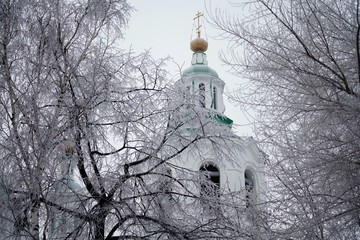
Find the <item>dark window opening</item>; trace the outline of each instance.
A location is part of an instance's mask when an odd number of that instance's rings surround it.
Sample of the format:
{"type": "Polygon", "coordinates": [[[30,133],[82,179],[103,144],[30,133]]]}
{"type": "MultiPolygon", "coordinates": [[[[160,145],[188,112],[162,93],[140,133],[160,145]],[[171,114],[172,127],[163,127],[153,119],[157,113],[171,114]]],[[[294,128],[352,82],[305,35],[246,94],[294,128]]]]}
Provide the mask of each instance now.
{"type": "Polygon", "coordinates": [[[217,109],[217,91],[216,87],[213,87],[213,100],[212,98],[213,102],[212,100],[212,105],[214,109],[217,109]]]}
{"type": "Polygon", "coordinates": [[[200,168],[200,172],[205,176],[206,181],[202,182],[201,184],[200,195],[206,197],[219,196],[220,180],[220,173],[217,167],[213,165],[205,165],[200,168]]]}
{"type": "Polygon", "coordinates": [[[245,192],[246,207],[250,207],[252,204],[254,200],[254,182],[252,173],[248,170],[246,170],[244,174],[245,184],[245,188],[246,194],[245,192]]]}
{"type": "Polygon", "coordinates": [[[205,107],[205,84],[201,83],[199,85],[199,102],[201,107],[205,107]]]}

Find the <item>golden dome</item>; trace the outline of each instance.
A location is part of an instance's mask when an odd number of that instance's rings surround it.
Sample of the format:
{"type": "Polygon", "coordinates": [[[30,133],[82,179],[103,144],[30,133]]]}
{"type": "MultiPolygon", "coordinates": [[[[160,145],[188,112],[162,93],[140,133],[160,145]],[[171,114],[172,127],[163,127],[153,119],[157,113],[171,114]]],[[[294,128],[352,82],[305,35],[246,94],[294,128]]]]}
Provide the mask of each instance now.
{"type": "Polygon", "coordinates": [[[199,37],[191,41],[190,46],[191,50],[194,52],[205,52],[207,50],[208,46],[208,42],[205,40],[199,37]]]}

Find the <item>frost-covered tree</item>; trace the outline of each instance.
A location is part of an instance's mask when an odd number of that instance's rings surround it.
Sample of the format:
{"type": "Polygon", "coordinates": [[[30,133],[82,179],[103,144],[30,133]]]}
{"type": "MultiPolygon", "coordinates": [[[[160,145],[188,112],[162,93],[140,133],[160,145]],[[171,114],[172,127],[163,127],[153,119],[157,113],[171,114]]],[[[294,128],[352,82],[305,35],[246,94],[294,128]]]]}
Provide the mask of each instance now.
{"type": "Polygon", "coordinates": [[[239,106],[256,113],[254,120],[254,130],[270,157],[269,167],[274,180],[269,182],[269,197],[271,201],[268,208],[271,212],[268,219],[268,224],[277,239],[357,239],[360,235],[360,101],[360,2],[356,0],[339,1],[335,0],[254,0],[244,3],[234,1],[234,7],[242,7],[244,18],[218,10],[212,16],[214,24],[221,30],[224,37],[230,40],[229,51],[224,57],[224,61],[239,75],[249,80],[247,84],[240,86],[240,92],[235,98],[239,106]]]}
{"type": "MultiPolygon", "coordinates": [[[[183,106],[183,94],[175,88],[167,88],[168,73],[164,70],[165,60],[154,60],[148,53],[136,54],[120,49],[122,32],[128,21],[131,8],[125,0],[37,0],[5,0],[0,3],[0,222],[0,239],[199,239],[244,237],[253,238],[251,234],[239,228],[241,219],[233,216],[243,216],[245,208],[240,206],[240,195],[228,195],[224,207],[217,207],[221,203],[219,196],[200,196],[196,188],[210,183],[196,172],[171,164],[176,157],[206,143],[211,144],[224,162],[237,142],[229,130],[214,124],[208,114],[201,114],[200,109],[183,106]],[[215,204],[211,214],[200,214],[203,208],[198,204],[205,199],[207,203],[215,204]],[[199,131],[183,135],[182,126],[197,122],[199,131]],[[225,156],[219,146],[227,138],[231,140],[225,156]],[[176,171],[182,174],[180,179],[173,176],[176,171]]],[[[202,158],[200,151],[197,157],[202,158]]]]}

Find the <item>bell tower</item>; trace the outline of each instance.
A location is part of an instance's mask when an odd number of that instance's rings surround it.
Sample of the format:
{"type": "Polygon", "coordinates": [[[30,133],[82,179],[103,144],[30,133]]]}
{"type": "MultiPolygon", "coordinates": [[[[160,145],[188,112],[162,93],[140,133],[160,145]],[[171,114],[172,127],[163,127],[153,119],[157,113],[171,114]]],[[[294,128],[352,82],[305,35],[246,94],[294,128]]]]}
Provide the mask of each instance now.
{"type": "MultiPolygon", "coordinates": [[[[206,52],[208,48],[208,42],[201,37],[201,31],[200,18],[204,15],[201,13],[199,11],[194,19],[197,23],[196,32],[197,37],[190,42],[190,48],[193,53],[192,56],[191,66],[183,71],[181,80],[190,95],[193,96],[192,103],[199,106],[213,110],[220,114],[223,114],[225,110],[225,106],[223,100],[223,95],[224,87],[225,83],[220,79],[218,74],[215,70],[208,66],[206,52]]],[[[227,119],[228,124],[232,124],[232,120],[227,119]]]]}
{"type": "Polygon", "coordinates": [[[178,88],[185,92],[184,97],[185,106],[178,115],[183,117],[177,126],[181,126],[180,134],[182,139],[193,139],[197,137],[201,138],[197,145],[182,154],[173,164],[192,173],[197,173],[201,180],[206,180],[199,185],[190,187],[197,193],[200,199],[205,199],[209,196],[221,196],[224,194],[239,192],[239,196],[242,196],[242,201],[244,208],[248,207],[252,205],[256,205],[265,200],[266,187],[264,170],[266,157],[258,147],[254,139],[250,137],[242,137],[238,136],[231,130],[233,121],[224,114],[225,108],[223,97],[225,83],[219,76],[217,72],[208,65],[206,53],[209,45],[207,40],[201,37],[201,26],[200,21],[203,14],[198,12],[193,20],[196,22],[196,38],[191,41],[190,46],[192,52],[192,57],[191,66],[184,70],[176,84],[178,88]]]}

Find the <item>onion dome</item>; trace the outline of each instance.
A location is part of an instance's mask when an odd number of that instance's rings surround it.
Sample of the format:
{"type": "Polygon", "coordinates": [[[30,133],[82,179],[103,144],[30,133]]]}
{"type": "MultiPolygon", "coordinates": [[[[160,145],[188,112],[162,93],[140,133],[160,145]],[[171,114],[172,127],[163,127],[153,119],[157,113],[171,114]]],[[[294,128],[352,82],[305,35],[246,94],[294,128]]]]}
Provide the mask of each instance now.
{"type": "Polygon", "coordinates": [[[194,52],[192,58],[191,64],[192,64],[190,68],[185,69],[183,73],[183,77],[200,74],[211,76],[216,78],[220,78],[215,70],[208,66],[207,57],[205,51],[207,50],[208,46],[208,42],[202,38],[198,37],[191,41],[190,46],[191,50],[194,52]]]}
{"type": "Polygon", "coordinates": [[[207,50],[208,46],[208,42],[205,40],[199,37],[191,41],[190,45],[190,49],[194,52],[205,52],[207,50]]]}

